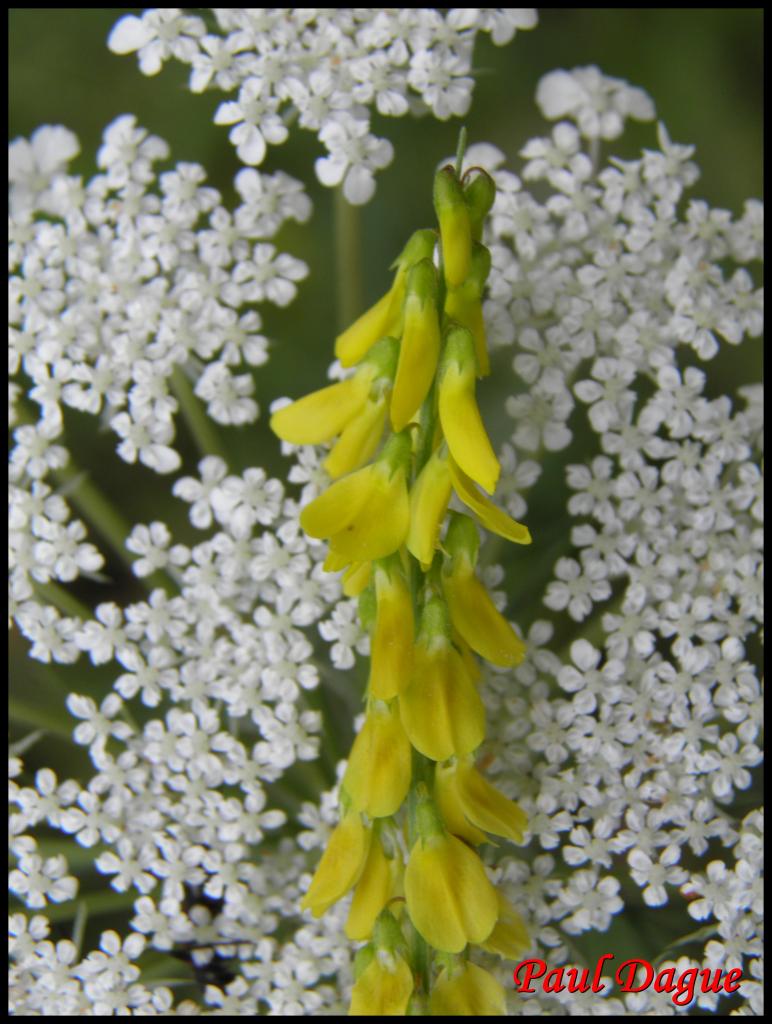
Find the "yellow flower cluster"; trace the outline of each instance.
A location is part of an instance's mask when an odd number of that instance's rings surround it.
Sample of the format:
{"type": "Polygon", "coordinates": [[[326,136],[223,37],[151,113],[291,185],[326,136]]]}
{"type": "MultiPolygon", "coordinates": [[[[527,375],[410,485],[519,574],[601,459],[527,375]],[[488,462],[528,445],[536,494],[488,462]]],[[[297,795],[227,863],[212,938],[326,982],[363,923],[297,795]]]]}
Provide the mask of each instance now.
{"type": "Polygon", "coordinates": [[[301,525],[310,536],[330,540],[325,568],[342,573],[345,593],[359,596],[361,619],[371,635],[371,660],[364,725],[354,741],[341,787],[341,814],[301,906],[319,916],[353,888],[345,934],[365,944],[357,956],[352,1015],[453,1014],[503,1014],[504,992],[492,975],[470,960],[470,945],[513,959],[529,945],[521,917],[495,889],[475,848],[494,835],[519,843],[527,821],[522,810],[489,783],[475,765],[475,754],[485,737],[485,710],[478,688],[478,656],[505,668],[522,661],[525,645],[497,609],[476,573],[480,525],[516,543],[530,543],[530,533],[490,501],[501,470],[474,397],[477,377],[490,372],[481,303],[491,255],[481,242],[483,221],[494,199],[493,181],[478,167],[462,177],[449,165],[435,176],[434,201],[440,229],[416,231],[395,263],[392,288],[336,340],[336,356],[352,375],[276,411],[270,424],[278,437],[295,444],[332,443],[323,465],[334,482],[301,513],[301,525]],[[448,509],[453,492],[474,518],[448,509]]]}

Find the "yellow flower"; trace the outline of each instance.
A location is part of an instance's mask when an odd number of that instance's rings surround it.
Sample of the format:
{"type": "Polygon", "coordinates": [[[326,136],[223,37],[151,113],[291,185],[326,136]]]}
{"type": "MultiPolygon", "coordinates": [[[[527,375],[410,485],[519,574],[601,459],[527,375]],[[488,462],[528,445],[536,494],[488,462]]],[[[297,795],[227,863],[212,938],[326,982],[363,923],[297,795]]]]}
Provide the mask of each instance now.
{"type": "Polygon", "coordinates": [[[439,413],[443,432],[454,460],[464,472],[489,493],[493,493],[500,473],[500,466],[482,422],[475,396],[476,360],[472,335],[468,329],[457,325],[448,332],[439,379],[439,413]]]}
{"type": "Polygon", "coordinates": [[[426,463],[416,479],[410,492],[410,521],[406,544],[409,551],[421,564],[421,568],[426,572],[433,559],[442,521],[450,498],[452,486],[449,461],[446,447],[442,444],[432,455],[426,463]]]}
{"type": "Polygon", "coordinates": [[[404,543],[409,524],[409,506],[406,479],[406,472],[410,451],[410,439],[405,433],[392,436],[377,461],[340,479],[302,510],[300,518],[301,527],[314,538],[330,538],[330,554],[333,563],[338,569],[351,562],[367,562],[389,555],[404,543]]]}
{"type": "Polygon", "coordinates": [[[397,857],[389,858],[385,854],[380,834],[374,836],[368,857],[361,876],[355,890],[345,928],[346,936],[353,941],[359,941],[367,939],[371,936],[376,919],[389,900],[397,894],[398,882],[398,872],[401,865],[397,857]]]}
{"type": "Polygon", "coordinates": [[[449,831],[473,843],[478,844],[487,840],[486,832],[501,836],[521,844],[528,817],[518,804],[506,797],[486,780],[475,767],[471,757],[457,759],[455,764],[438,765],[435,774],[435,795],[446,825],[449,831]]]}
{"type": "Polygon", "coordinates": [[[409,589],[397,558],[393,558],[388,562],[377,563],[374,570],[376,604],[375,623],[372,637],[369,688],[370,696],[383,700],[390,700],[407,687],[412,672],[414,632],[413,605],[409,589]]]}
{"type": "Polygon", "coordinates": [[[405,872],[405,894],[410,918],[421,936],[434,948],[448,953],[460,953],[468,942],[480,943],[489,936],[495,925],[498,912],[498,902],[495,889],[488,878],[480,858],[461,840],[449,834],[436,834],[415,840],[405,872]]]}
{"type": "Polygon", "coordinates": [[[412,972],[401,955],[384,950],[378,950],[373,956],[370,962],[357,979],[352,990],[352,1000],[348,1015],[378,1016],[395,1015],[404,1016],[414,985],[412,972]]]}
{"type": "Polygon", "coordinates": [[[366,372],[358,372],[351,377],[311,393],[284,407],[273,414],[270,421],[270,427],[281,439],[293,444],[317,444],[331,439],[340,433],[346,425],[359,414],[365,405],[375,371],[374,367],[369,367],[366,372]]]}
{"type": "Polygon", "coordinates": [[[456,966],[451,976],[447,968],[443,968],[432,990],[430,1001],[430,1015],[464,1015],[475,1016],[506,1015],[505,993],[499,982],[488,972],[471,962],[467,962],[456,966]]]}
{"type": "Polygon", "coordinates": [[[308,890],[300,903],[301,909],[310,909],[314,917],[319,917],[356,884],[365,866],[371,840],[372,830],[364,825],[359,811],[350,808],[332,832],[308,890]]]}
{"type": "Polygon", "coordinates": [[[468,673],[462,657],[450,643],[446,608],[440,598],[432,598],[424,608],[420,634],[415,646],[413,672],[409,687],[399,696],[399,709],[403,725],[411,743],[423,755],[436,761],[472,752],[482,742],[485,732],[485,711],[483,703],[468,673]]]}
{"type": "Polygon", "coordinates": [[[428,392],[435,374],[440,348],[440,330],[436,294],[436,272],[430,259],[425,259],[414,265],[410,272],[404,308],[404,325],[391,403],[391,421],[395,431],[402,430],[420,407],[428,392]]]}
{"type": "Polygon", "coordinates": [[[499,891],[499,915],[496,925],[490,935],[481,945],[488,952],[498,955],[507,960],[517,960],[529,949],[531,942],[525,925],[520,915],[499,891]]]}
{"type": "Polygon", "coordinates": [[[352,806],[373,818],[389,816],[398,810],[407,795],[411,776],[411,752],[409,743],[396,709],[383,701],[371,700],[363,726],[355,739],[349,758],[343,785],[351,800],[352,806]]]}
{"type": "Polygon", "coordinates": [[[442,583],[453,626],[470,647],[489,662],[504,667],[511,667],[521,662],[525,652],[525,645],[495,606],[485,587],[475,575],[475,566],[479,541],[476,526],[467,516],[453,513],[445,541],[445,549],[451,557],[443,569],[442,583]]]}
{"type": "Polygon", "coordinates": [[[439,221],[443,264],[445,278],[449,287],[456,287],[463,283],[470,271],[472,238],[469,212],[453,166],[446,166],[436,173],[434,181],[434,207],[439,221]]]}

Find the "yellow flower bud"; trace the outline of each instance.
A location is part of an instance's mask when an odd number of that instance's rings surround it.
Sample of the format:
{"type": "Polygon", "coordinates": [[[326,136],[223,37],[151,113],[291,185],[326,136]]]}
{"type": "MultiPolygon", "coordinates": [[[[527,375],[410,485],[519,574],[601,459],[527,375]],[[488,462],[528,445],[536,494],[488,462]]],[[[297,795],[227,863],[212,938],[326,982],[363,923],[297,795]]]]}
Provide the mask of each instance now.
{"type": "Polygon", "coordinates": [[[408,1002],[414,986],[413,974],[405,961],[399,954],[380,949],[357,979],[354,985],[349,1015],[378,1016],[394,1015],[405,1016],[408,1002]]]}
{"type": "Polygon", "coordinates": [[[449,287],[457,287],[465,280],[470,270],[472,237],[469,214],[462,190],[453,168],[448,166],[438,171],[434,180],[434,206],[439,220],[444,274],[449,287]]]}
{"type": "Polygon", "coordinates": [[[409,685],[413,661],[414,624],[413,605],[407,582],[398,564],[392,562],[387,565],[379,562],[374,572],[376,597],[376,614],[371,646],[371,668],[369,684],[370,695],[381,700],[390,700],[409,685]]]}
{"type": "Polygon", "coordinates": [[[394,430],[402,430],[411,419],[425,399],[435,375],[440,348],[440,328],[436,301],[436,272],[430,259],[425,259],[416,264],[410,272],[404,309],[404,326],[400,347],[399,357],[391,402],[391,419],[394,430]]]}
{"type": "Polygon", "coordinates": [[[493,493],[500,473],[500,466],[482,422],[475,396],[476,361],[473,338],[466,328],[456,327],[449,330],[439,381],[439,412],[442,429],[452,456],[461,469],[489,493],[493,493]]]}
{"type": "Polygon", "coordinates": [[[345,928],[346,936],[353,941],[366,940],[371,936],[376,919],[383,908],[396,893],[398,886],[398,872],[401,864],[396,857],[388,858],[384,851],[380,835],[373,837],[368,857],[361,876],[355,890],[345,928]]]}
{"type": "Polygon", "coordinates": [[[354,742],[350,755],[343,785],[351,800],[352,806],[374,818],[392,815],[400,808],[407,794],[411,776],[411,752],[409,743],[396,709],[381,701],[371,701],[364,724],[354,742]]]}
{"type": "Polygon", "coordinates": [[[421,564],[422,569],[426,572],[433,559],[441,525],[451,494],[451,484],[450,467],[446,449],[442,445],[427,461],[414,483],[410,493],[410,521],[406,544],[409,551],[421,564]]]}
{"type": "Polygon", "coordinates": [[[476,243],[473,248],[471,271],[468,278],[459,287],[447,289],[444,310],[447,316],[470,330],[474,339],[478,376],[489,375],[490,369],[484,320],[482,308],[482,296],[486,279],[490,271],[491,259],[489,251],[486,247],[476,243]]]}
{"type": "Polygon", "coordinates": [[[435,796],[448,829],[452,832],[474,843],[480,843],[487,839],[486,832],[504,837],[521,844],[528,817],[519,805],[506,797],[487,781],[475,767],[471,757],[458,758],[457,763],[437,766],[435,777],[435,796]]]}
{"type": "Polygon", "coordinates": [[[480,943],[489,936],[494,927],[498,913],[498,902],[495,889],[488,878],[480,858],[463,842],[449,834],[436,834],[414,842],[405,872],[405,894],[410,918],[421,936],[436,949],[451,953],[461,952],[468,942],[480,943]]]}
{"type": "Polygon", "coordinates": [[[356,884],[363,870],[368,855],[372,831],[363,824],[360,812],[350,808],[332,832],[308,890],[300,903],[301,909],[310,909],[314,917],[319,917],[356,884]]]}
{"type": "Polygon", "coordinates": [[[422,631],[415,646],[413,673],[409,687],[400,695],[399,706],[402,722],[412,745],[425,756],[437,761],[472,752],[482,742],[485,732],[485,712],[483,703],[469,676],[461,655],[453,648],[448,637],[426,626],[427,617],[439,612],[442,602],[434,599],[427,607],[422,618],[422,631]]]}
{"type": "Polygon", "coordinates": [[[433,989],[430,1000],[430,1015],[462,1015],[477,1016],[506,1015],[505,992],[499,982],[488,972],[471,962],[467,962],[456,966],[451,975],[445,967],[441,972],[433,989]]]}

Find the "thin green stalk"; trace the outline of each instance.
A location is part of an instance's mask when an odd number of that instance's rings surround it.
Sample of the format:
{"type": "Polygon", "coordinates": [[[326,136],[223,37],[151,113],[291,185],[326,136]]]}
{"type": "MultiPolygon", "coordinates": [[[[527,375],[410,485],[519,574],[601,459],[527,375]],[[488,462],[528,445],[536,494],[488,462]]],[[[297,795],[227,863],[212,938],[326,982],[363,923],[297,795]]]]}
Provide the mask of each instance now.
{"type": "Polygon", "coordinates": [[[127,567],[131,568],[133,560],[124,543],[132,530],[129,523],[87,474],[76,466],[70,460],[67,466],[56,472],[56,478],[62,494],[84,517],[95,531],[99,533],[118,557],[127,567]]]}
{"type": "Polygon", "coordinates": [[[195,394],[184,368],[177,365],[171,376],[171,388],[179,404],[181,414],[202,456],[218,455],[227,461],[227,452],[219,433],[204,410],[202,404],[195,394]]]}
{"type": "Polygon", "coordinates": [[[93,617],[93,611],[68,592],[65,588],[54,582],[47,583],[35,583],[35,590],[39,597],[46,603],[52,605],[65,615],[87,620],[93,617]]]}
{"type": "Polygon", "coordinates": [[[358,207],[348,203],[343,194],[342,188],[337,188],[334,193],[334,216],[338,329],[341,331],[355,321],[362,312],[361,233],[361,219],[358,207]]]}

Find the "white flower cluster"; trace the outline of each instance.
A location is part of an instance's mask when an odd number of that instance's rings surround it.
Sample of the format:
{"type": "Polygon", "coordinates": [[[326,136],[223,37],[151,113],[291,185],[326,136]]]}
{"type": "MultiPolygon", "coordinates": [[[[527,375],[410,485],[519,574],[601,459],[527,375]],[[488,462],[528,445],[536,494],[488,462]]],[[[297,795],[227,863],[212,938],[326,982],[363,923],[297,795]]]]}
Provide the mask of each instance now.
{"type": "MultiPolygon", "coordinates": [[[[547,75],[537,93],[545,110],[568,119],[524,147],[522,179],[549,185],[547,198],[537,199],[514,174],[497,168],[502,156],[489,146],[470,151],[466,163],[488,165],[498,186],[488,239],[494,257],[486,315],[492,337],[501,347],[514,345],[513,370],[528,389],[507,401],[516,426],[502,459],[514,479],[510,510],[521,516],[526,505],[520,492],[539,476],[543,453],[561,452],[575,439],[592,452],[580,465],[567,459],[566,554],[558,558],[543,603],[568,617],[561,626],[562,650],[554,650],[554,625],[539,620],[530,628],[527,661],[510,677],[495,673],[489,680],[490,762],[501,786],[528,809],[531,834],[546,852],[527,865],[519,855],[498,860],[512,903],[526,911],[541,956],[555,966],[574,958],[574,937],[589,930],[606,931],[624,906],[622,876],[641,888],[641,910],[684,901],[692,918],[709,924],[696,938],[697,958],[682,958],[678,968],[743,969],[744,1012],[760,1012],[761,874],[761,811],[737,814],[732,805],[761,761],[762,701],[756,662],[762,627],[762,385],[742,387],[738,396],[709,397],[708,374],[692,363],[713,358],[723,344],[760,344],[763,298],[746,265],[763,259],[763,206],[749,200],[740,219],[683,196],[698,176],[690,147],[673,145],[660,125],[658,151],[646,151],[638,161],[594,166],[591,141],[619,132],[606,113],[654,116],[648,97],[590,68],[547,75]],[[575,625],[592,621],[592,643],[575,625]]],[[[563,992],[529,997],[548,1013],[673,1013],[671,997],[651,990],[617,999],[563,992]]],[[[720,996],[697,991],[696,1007],[714,1013],[720,996]]]]}
{"type": "Polygon", "coordinates": [[[191,67],[189,86],[195,94],[211,88],[228,93],[238,91],[237,99],[222,102],[215,115],[216,124],[231,125],[230,138],[243,164],[260,165],[269,145],[283,144],[293,123],[316,134],[329,154],[316,160],[316,174],[324,186],[342,185],[345,198],[354,205],[368,202],[375,190],[374,173],[392,162],[392,143],[371,133],[371,110],[389,118],[429,112],[441,120],[467,113],[473,88],[472,55],[477,32],[488,32],[496,46],[509,43],[517,30],[532,29],[537,21],[536,9],[450,9],[446,13],[430,8],[386,9],[211,9],[206,18],[176,9],[151,9],[139,17],[127,15],[116,24],[107,45],[118,54],[137,52],[141,71],[149,76],[158,73],[166,60],[175,59],[191,67]]]}

